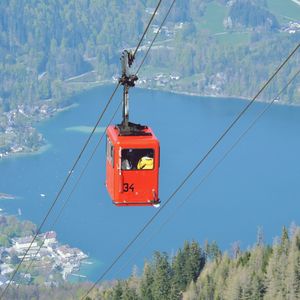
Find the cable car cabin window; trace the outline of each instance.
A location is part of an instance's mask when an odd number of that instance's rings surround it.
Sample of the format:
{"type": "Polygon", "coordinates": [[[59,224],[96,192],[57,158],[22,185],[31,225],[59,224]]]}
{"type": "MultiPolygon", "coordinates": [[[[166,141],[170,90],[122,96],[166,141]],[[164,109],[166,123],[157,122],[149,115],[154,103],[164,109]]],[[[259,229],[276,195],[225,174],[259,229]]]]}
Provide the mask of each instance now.
{"type": "Polygon", "coordinates": [[[122,170],[153,170],[154,168],[154,149],[122,149],[121,156],[121,161],[122,170]]]}
{"type": "Polygon", "coordinates": [[[114,147],[109,139],[107,139],[107,159],[112,165],[114,168],[114,147]]]}

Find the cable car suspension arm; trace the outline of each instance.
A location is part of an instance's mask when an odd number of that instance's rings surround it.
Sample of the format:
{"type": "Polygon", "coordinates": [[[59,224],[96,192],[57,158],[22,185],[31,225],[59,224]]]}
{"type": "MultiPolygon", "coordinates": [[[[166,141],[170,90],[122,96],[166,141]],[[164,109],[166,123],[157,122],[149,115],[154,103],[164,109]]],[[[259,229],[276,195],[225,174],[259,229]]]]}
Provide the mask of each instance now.
{"type": "Polygon", "coordinates": [[[118,82],[122,85],[123,85],[123,120],[121,126],[123,131],[130,131],[129,116],[129,97],[128,93],[130,87],[134,87],[135,83],[138,79],[139,78],[135,75],[130,75],[129,73],[129,69],[132,65],[134,60],[134,56],[131,51],[124,50],[122,53],[121,59],[122,69],[122,75],[118,82]]]}

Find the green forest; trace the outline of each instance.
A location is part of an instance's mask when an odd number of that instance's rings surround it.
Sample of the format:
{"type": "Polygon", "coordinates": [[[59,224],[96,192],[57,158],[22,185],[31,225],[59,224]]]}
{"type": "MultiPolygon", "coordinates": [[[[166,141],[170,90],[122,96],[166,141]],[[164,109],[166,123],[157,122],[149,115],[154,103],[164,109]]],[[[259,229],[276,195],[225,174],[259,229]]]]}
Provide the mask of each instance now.
{"type": "MultiPolygon", "coordinates": [[[[36,128],[36,124],[71,106],[73,94],[101,85],[114,83],[120,74],[120,55],[123,49],[134,49],[156,5],[157,0],[25,0],[1,0],[0,8],[0,158],[13,153],[38,151],[46,142],[36,128]]],[[[139,74],[138,87],[202,95],[249,98],[253,97],[279,65],[300,41],[300,6],[289,0],[177,0],[171,13],[139,74]]],[[[223,252],[216,242],[208,242],[202,245],[195,241],[187,241],[174,255],[157,251],[144,264],[142,271],[134,268],[130,278],[101,282],[85,299],[122,300],[176,300],[211,299],[215,300],[254,299],[300,299],[300,228],[292,226],[288,231],[284,226],[280,237],[275,238],[272,245],[264,244],[263,231],[259,230],[255,245],[246,249],[241,249],[238,242],[232,244],[232,249],[223,252]]],[[[73,284],[62,281],[47,282],[37,274],[29,283],[18,286],[13,284],[7,291],[6,299],[80,299],[93,284],[86,282],[73,284]]],[[[16,217],[0,216],[0,249],[11,246],[12,239],[34,234],[37,226],[27,221],[19,222],[16,217]]],[[[260,97],[260,101],[270,101],[299,68],[300,54],[299,51],[274,80],[260,97]]],[[[136,65],[140,62],[157,30],[171,1],[162,1],[162,5],[136,56],[136,65]]],[[[279,100],[281,104],[300,105],[299,77],[283,94],[279,100]]],[[[13,265],[17,265],[19,258],[15,255],[13,265]]],[[[1,260],[9,260],[5,251],[1,260]]]]}
{"type": "MultiPolygon", "coordinates": [[[[93,71],[87,78],[81,77],[80,81],[95,82],[103,80],[110,80],[112,76],[119,73],[119,57],[123,48],[134,47],[141,35],[156,1],[104,1],[45,1],[32,0],[30,1],[2,1],[0,22],[1,102],[3,111],[7,111],[21,104],[50,99],[61,100],[73,89],[83,88],[82,84],[75,88],[75,82],[71,78],[93,71]]],[[[214,93],[218,94],[251,97],[258,87],[293,47],[299,39],[300,32],[288,35],[279,29],[286,24],[280,24],[275,14],[269,11],[267,1],[241,0],[235,1],[230,7],[225,0],[184,1],[178,0],[168,20],[161,33],[157,48],[152,51],[147,66],[151,71],[144,73],[151,77],[162,71],[177,74],[182,78],[189,80],[190,86],[185,86],[184,82],[175,82],[179,86],[183,85],[187,92],[196,84],[198,93],[214,93]],[[237,86],[233,86],[234,79],[239,79],[237,86]],[[215,83],[217,88],[210,87],[215,83]]],[[[162,7],[144,43],[151,40],[154,30],[160,23],[163,15],[168,6],[168,1],[163,1],[162,7]]],[[[289,95],[289,102],[296,102],[293,89],[289,95]]],[[[281,77],[273,86],[281,85],[284,81],[281,77]]],[[[289,75],[293,68],[290,66],[283,74],[289,75]]]]}
{"type": "MultiPolygon", "coordinates": [[[[74,93],[105,83],[110,83],[120,75],[119,57],[123,49],[135,47],[158,1],[150,0],[109,0],[94,1],[90,0],[52,1],[31,0],[27,1],[5,0],[0,2],[0,155],[15,152],[35,151],[45,142],[34,126],[35,122],[45,119],[72,103],[70,98],[74,93]]],[[[139,75],[139,85],[143,87],[204,95],[242,97],[250,98],[254,95],[288,53],[293,49],[299,40],[300,34],[299,23],[300,7],[288,0],[239,0],[235,1],[219,0],[177,0],[175,5],[139,75]]],[[[261,99],[267,101],[283,87],[297,68],[298,54],[274,80],[261,99]]],[[[158,28],[171,1],[163,1],[159,12],[154,20],[137,56],[138,64],[158,28]]],[[[300,94],[297,80],[288,89],[279,101],[283,103],[298,104],[300,94]]]]}
{"type": "MultiPolygon", "coordinates": [[[[290,229],[283,227],[281,236],[275,238],[272,246],[264,244],[263,230],[258,230],[256,244],[242,251],[238,242],[232,244],[230,251],[222,252],[216,242],[206,243],[202,249],[196,241],[187,242],[175,254],[171,256],[164,252],[155,252],[151,260],[145,262],[144,267],[140,275],[135,267],[131,276],[126,279],[103,282],[95,287],[85,300],[177,300],[175,299],[194,300],[220,299],[229,300],[252,299],[300,299],[300,228],[292,224],[290,229]]],[[[7,295],[8,299],[39,299],[43,300],[52,299],[81,299],[92,285],[88,283],[81,283],[75,284],[65,283],[59,286],[46,287],[42,284],[25,286],[21,288],[11,287],[7,295]]]]}
{"type": "Polygon", "coordinates": [[[11,246],[11,241],[13,238],[26,236],[27,235],[33,235],[36,231],[36,227],[32,222],[28,221],[22,221],[18,220],[15,216],[6,216],[1,214],[0,217],[0,224],[1,228],[0,233],[0,248],[5,247],[11,246]]]}

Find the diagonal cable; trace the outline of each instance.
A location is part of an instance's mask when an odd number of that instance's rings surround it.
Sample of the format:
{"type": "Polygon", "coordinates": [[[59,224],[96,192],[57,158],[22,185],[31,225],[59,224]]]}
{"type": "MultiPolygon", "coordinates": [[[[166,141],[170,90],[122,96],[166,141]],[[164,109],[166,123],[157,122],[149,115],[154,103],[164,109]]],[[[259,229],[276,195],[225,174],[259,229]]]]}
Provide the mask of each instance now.
{"type": "Polygon", "coordinates": [[[135,73],[136,76],[139,72],[147,57],[149,53],[149,52],[153,45],[158,35],[161,31],[162,27],[164,24],[172,9],[174,5],[176,0],[173,0],[163,20],[152,41],[145,55],[142,60],[142,61],[139,66],[136,72],[135,73]]]}
{"type": "MultiPolygon", "coordinates": [[[[57,194],[55,198],[38,228],[36,233],[33,238],[29,246],[26,250],[25,253],[4,289],[0,296],[0,300],[1,300],[6,292],[17,273],[20,267],[32,246],[37,237],[54,207],[68,182],[73,172],[82,156],[90,141],[103,116],[111,102],[116,92],[120,85],[120,83],[118,83],[115,88],[112,94],[106,104],[95,125],[87,140],[81,150],[67,176],[57,194]]],[[[150,19],[147,26],[134,52],[135,53],[137,52],[141,44],[141,43],[145,36],[156,13],[161,3],[161,0],[159,0],[155,10],[150,19]]]]}
{"type": "Polygon", "coordinates": [[[225,153],[214,165],[202,178],[200,182],[196,185],[186,197],[186,198],[177,205],[173,211],[165,221],[161,225],[141,247],[131,257],[116,273],[116,275],[121,273],[128,265],[134,261],[134,260],[146,247],[162,230],[171,220],[176,214],[179,210],[191,197],[209,177],[234,149],[247,134],[254,126],[258,121],[271,107],[274,103],[290,85],[296,78],[300,73],[299,69],[292,77],[288,82],[280,91],[272,101],[266,105],[266,106],[251,123],[248,127],[238,138],[225,153]]]}
{"type": "MultiPolygon", "coordinates": [[[[51,225],[50,227],[53,228],[57,223],[61,216],[63,211],[67,205],[73,194],[79,184],[87,169],[96,152],[102,141],[109,124],[111,124],[114,118],[122,103],[123,102],[120,102],[112,117],[109,122],[100,138],[88,160],[85,165],[77,180],[67,198],[64,202],[55,220],[51,225]]],[[[158,34],[160,31],[166,19],[167,18],[165,17],[151,43],[148,48],[148,49],[141,62],[135,74],[136,76],[144,63],[149,53],[152,46],[157,38],[158,34]]],[[[35,260],[37,256],[44,244],[47,238],[47,232],[44,237],[44,239],[31,261],[26,270],[28,271],[32,265],[33,261],[35,260]]],[[[175,2],[175,0],[174,0],[168,11],[166,17],[170,13],[170,11],[175,2]]]]}
{"type": "MultiPolygon", "coordinates": [[[[55,219],[50,226],[50,228],[54,228],[54,227],[58,222],[63,212],[70,200],[75,191],[78,186],[88,167],[96,152],[102,141],[107,129],[109,125],[115,117],[122,103],[121,101],[114,113],[105,129],[95,147],[94,148],[92,153],[86,163],[84,167],[76,181],[72,189],[63,203],[63,204],[58,213],[55,219]]],[[[41,250],[41,249],[44,245],[46,240],[48,237],[48,233],[45,233],[44,238],[42,242],[36,252],[33,258],[31,258],[30,262],[25,272],[26,273],[29,271],[34,261],[36,260],[37,256],[41,250]]],[[[19,288],[20,284],[18,287],[19,288]]]]}
{"type": "Polygon", "coordinates": [[[133,56],[134,58],[136,54],[146,34],[149,28],[151,23],[152,23],[153,19],[155,16],[157,12],[157,10],[158,10],[162,0],[159,0],[159,1],[151,17],[145,30],[133,54],[133,56]]]}
{"type": "Polygon", "coordinates": [[[93,129],[83,147],[75,161],[72,167],[59,190],[55,198],[43,219],[36,232],[29,246],[26,250],[22,258],[13,273],[10,279],[0,296],[0,300],[2,299],[14,278],[19,270],[21,265],[24,261],[34,242],[39,234],[40,234],[41,230],[50,214],[61,195],[70,178],[80,159],[91,139],[104,114],[113,98],[120,84],[118,83],[114,90],[105,107],[98,119],[93,129]]]}
{"type": "Polygon", "coordinates": [[[300,47],[300,42],[295,48],[288,56],[279,66],[268,80],[264,84],[253,98],[237,116],[233,121],[210,148],[204,156],[200,160],[192,169],[178,186],[169,197],[163,204],[159,210],[151,217],[137,233],[134,237],[123,249],[119,254],[102,274],[91,287],[87,292],[81,299],[82,300],[93,290],[96,286],[109,272],[113,267],[129,249],[135,242],[151,224],[155,219],[168,204],[177,193],[185,184],[189,179],[196,171],[213,151],[223,139],[234,126],[246,112],[254,102],[270,83],[296,52],[300,47]]]}

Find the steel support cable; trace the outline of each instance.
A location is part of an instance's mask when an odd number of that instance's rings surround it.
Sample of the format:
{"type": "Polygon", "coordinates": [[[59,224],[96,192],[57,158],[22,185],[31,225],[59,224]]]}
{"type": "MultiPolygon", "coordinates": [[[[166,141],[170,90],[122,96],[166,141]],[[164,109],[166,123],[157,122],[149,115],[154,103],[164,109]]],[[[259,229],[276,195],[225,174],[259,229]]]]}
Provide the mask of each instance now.
{"type": "MultiPolygon", "coordinates": [[[[122,100],[118,105],[118,106],[109,122],[95,147],[94,148],[82,171],[79,176],[72,189],[68,196],[64,202],[57,216],[53,222],[50,227],[53,228],[57,223],[61,216],[63,211],[71,198],[76,189],[85,173],[89,165],[102,141],[106,131],[108,127],[112,122],[116,115],[122,103],[122,100]]],[[[137,75],[145,61],[149,53],[151,48],[157,37],[166,19],[166,17],[165,17],[151,43],[148,48],[148,49],[141,62],[135,74],[136,75],[137,75]]],[[[46,239],[47,239],[47,232],[44,239],[31,261],[25,272],[25,274],[29,270],[37,256],[44,244],[46,239]]],[[[172,3],[168,13],[168,15],[170,11],[175,2],[175,0],[172,3]]]]}
{"type": "Polygon", "coordinates": [[[288,82],[280,91],[273,100],[266,105],[266,106],[250,124],[247,128],[230,147],[222,156],[213,166],[202,178],[201,180],[181,202],[175,207],[173,211],[169,216],[160,226],[150,237],[131,257],[115,274],[118,275],[128,267],[133,261],[149,244],[162,230],[174,217],[179,210],[191,197],[210,176],[217,168],[227,157],[234,149],[246,135],[254,126],[257,122],[271,107],[274,103],[290,85],[297,77],[300,73],[300,68],[291,78],[288,82]]]}
{"type": "Polygon", "coordinates": [[[79,161],[82,156],[92,137],[103,116],[112,100],[120,84],[118,83],[113,92],[111,96],[105,106],[93,129],[83,147],[80,152],[67,176],[64,181],[55,198],[38,228],[29,246],[26,250],[17,267],[14,271],[8,283],[5,287],[3,291],[0,296],[0,300],[2,299],[14,278],[19,270],[20,267],[31,248],[38,235],[40,234],[41,230],[50,214],[61,195],[71,176],[79,161]]]}
{"type": "MultiPolygon", "coordinates": [[[[118,104],[117,108],[114,113],[105,129],[93,150],[84,167],[76,181],[72,189],[68,195],[68,196],[64,202],[57,215],[55,219],[49,227],[52,228],[56,225],[60,218],[63,212],[70,200],[80,182],[86,171],[88,167],[96,152],[102,141],[107,129],[109,125],[115,117],[122,103],[122,101],[118,104]]],[[[33,258],[31,258],[30,262],[27,268],[26,269],[25,273],[27,273],[32,266],[33,262],[34,262],[45,243],[46,240],[48,236],[48,232],[47,234],[46,232],[43,240],[36,252],[33,258]]],[[[21,285],[18,285],[18,290],[20,286],[21,285]]]]}
{"type": "Polygon", "coordinates": [[[237,116],[233,121],[210,148],[207,152],[193,168],[187,175],[184,179],[167,199],[161,206],[161,207],[142,227],[137,233],[134,237],[123,249],[101,275],[81,299],[83,300],[109,272],[135,242],[149,226],[154,220],[168,204],[171,200],[184,185],[195,172],[199,167],[207,158],[210,154],[218,145],[233,127],[245,113],[250,107],[254,102],[266,88],[269,84],[285,65],[296,52],[300,47],[300,42],[295,48],[288,56],[279,66],[268,80],[264,84],[253,98],[237,116]]]}
{"type": "MultiPolygon", "coordinates": [[[[66,202],[69,200],[79,183],[85,172],[88,166],[95,154],[97,150],[100,145],[105,133],[108,128],[108,127],[112,122],[122,103],[122,101],[121,101],[105,129],[103,134],[101,135],[100,139],[94,149],[84,168],[74,186],[74,187],[68,196],[66,202]]],[[[149,53],[151,48],[156,40],[158,35],[168,16],[176,0],[173,0],[173,1],[168,11],[159,28],[148,48],[145,55],[144,56],[135,73],[136,76],[138,74],[146,59],[149,53]]],[[[59,213],[56,221],[52,225],[54,226],[58,220],[61,214],[67,203],[64,203],[63,207],[59,213]]],[[[157,10],[156,8],[155,12],[155,14],[157,10]]]]}
{"type": "Polygon", "coordinates": [[[172,9],[174,5],[176,0],[173,0],[163,20],[152,41],[145,55],[142,60],[142,61],[139,66],[135,74],[136,76],[139,73],[140,69],[144,63],[149,53],[149,52],[153,45],[164,24],[172,9]]]}
{"type": "MultiPolygon", "coordinates": [[[[174,5],[176,1],[177,0],[173,0],[162,22],[151,43],[148,48],[146,53],[143,58],[135,74],[136,75],[138,74],[148,55],[156,39],[162,28],[174,5]]],[[[92,289],[96,286],[97,282],[101,281],[102,277],[104,277],[109,271],[113,266],[121,257],[127,250],[126,248],[126,250],[115,262],[105,273],[87,292],[82,298],[83,299],[90,293],[92,289]]],[[[129,245],[128,249],[130,247],[129,245]]]]}
{"type": "MultiPolygon", "coordinates": [[[[33,238],[30,244],[18,265],[13,274],[0,296],[0,300],[2,299],[10,285],[17,273],[20,267],[40,232],[50,214],[61,195],[70,178],[89,143],[104,114],[108,108],[112,100],[120,85],[120,81],[116,86],[114,90],[106,104],[95,125],[87,140],[82,148],[80,152],[62,185],[57,194],[54,200],[48,210],[42,222],[39,226],[36,233],[33,238]]],[[[136,54],[146,34],[155,15],[157,11],[160,6],[162,0],[159,0],[155,10],[151,17],[141,38],[139,41],[137,46],[134,52],[136,54]]]]}
{"type": "Polygon", "coordinates": [[[162,0],[159,0],[159,1],[151,17],[145,30],[133,54],[133,56],[134,58],[136,54],[142,42],[142,41],[144,38],[149,28],[151,23],[152,23],[153,19],[155,16],[157,12],[157,10],[158,10],[162,0]]]}
{"type": "MultiPolygon", "coordinates": [[[[107,125],[104,131],[96,145],[93,150],[83,169],[73,187],[65,201],[64,201],[62,206],[57,215],[57,216],[50,226],[50,228],[52,228],[56,225],[60,218],[65,208],[72,196],[80,182],[88,167],[96,152],[102,141],[108,127],[107,125]]],[[[47,232],[44,239],[39,248],[32,259],[30,264],[27,268],[25,274],[29,270],[33,262],[37,256],[44,244],[46,239],[47,239],[47,232]]],[[[108,124],[110,124],[115,117],[122,103],[122,100],[118,105],[118,106],[110,120],[108,124]]]]}

